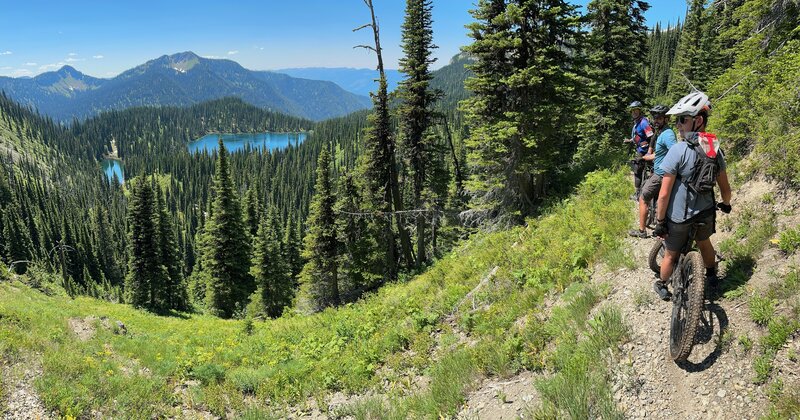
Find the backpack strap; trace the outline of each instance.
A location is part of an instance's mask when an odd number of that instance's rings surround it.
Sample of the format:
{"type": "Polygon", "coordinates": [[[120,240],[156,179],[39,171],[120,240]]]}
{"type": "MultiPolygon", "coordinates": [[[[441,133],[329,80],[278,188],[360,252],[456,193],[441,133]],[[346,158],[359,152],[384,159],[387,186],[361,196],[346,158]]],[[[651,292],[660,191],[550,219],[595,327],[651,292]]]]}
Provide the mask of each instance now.
{"type": "MultiPolygon", "coordinates": [[[[693,168],[693,171],[696,171],[701,163],[702,156],[700,154],[701,152],[695,147],[700,145],[697,141],[697,137],[693,136],[691,139],[687,139],[687,150],[691,150],[694,152],[695,160],[693,168]]],[[[688,180],[680,180],[683,182],[686,189],[687,193],[685,201],[684,218],[687,219],[688,213],[689,193],[694,191],[689,184],[688,180]]],[[[696,202],[697,198],[698,198],[700,193],[694,192],[694,201],[696,202]]]]}

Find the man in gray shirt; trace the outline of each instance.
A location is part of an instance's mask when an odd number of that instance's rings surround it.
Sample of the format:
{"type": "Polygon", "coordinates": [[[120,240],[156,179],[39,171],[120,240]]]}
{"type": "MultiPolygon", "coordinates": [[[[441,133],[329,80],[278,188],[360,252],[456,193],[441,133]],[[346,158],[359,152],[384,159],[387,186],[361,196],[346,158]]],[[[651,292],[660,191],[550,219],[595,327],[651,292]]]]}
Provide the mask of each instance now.
{"type": "Polygon", "coordinates": [[[666,250],[661,266],[660,281],[656,281],[654,288],[662,299],[667,300],[671,297],[667,286],[681,250],[688,240],[691,228],[694,223],[704,223],[697,229],[695,239],[706,267],[706,277],[714,287],[717,280],[714,248],[709,239],[714,232],[716,207],[726,213],[730,212],[731,188],[727,176],[725,159],[721,150],[716,150],[713,141],[705,143],[706,148],[711,142],[711,149],[705,150],[703,144],[698,144],[698,140],[715,139],[713,135],[705,132],[711,106],[707,96],[701,92],[694,92],[681,99],[667,114],[677,116],[676,126],[685,142],[679,143],[670,148],[661,165],[664,175],[658,199],[657,224],[654,234],[665,239],[666,250]],[[688,188],[685,182],[694,172],[697,153],[715,154],[720,169],[716,179],[723,201],[715,206],[714,192],[698,193],[688,188]],[[690,147],[690,143],[697,146],[690,147]]]}

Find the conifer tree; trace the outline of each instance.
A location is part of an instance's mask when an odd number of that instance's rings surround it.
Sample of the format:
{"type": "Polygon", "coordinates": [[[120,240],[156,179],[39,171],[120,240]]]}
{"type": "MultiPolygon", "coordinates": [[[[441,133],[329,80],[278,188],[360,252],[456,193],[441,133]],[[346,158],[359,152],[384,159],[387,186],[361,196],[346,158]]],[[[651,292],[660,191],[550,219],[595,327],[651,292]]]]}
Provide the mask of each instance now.
{"type": "Polygon", "coordinates": [[[302,245],[297,235],[297,230],[294,218],[290,216],[285,226],[282,240],[283,250],[283,256],[290,269],[292,282],[302,269],[301,250],[302,245]]]}
{"type": "Polygon", "coordinates": [[[301,273],[301,282],[305,296],[309,301],[312,310],[316,311],[340,304],[340,294],[338,280],[338,255],[339,245],[336,232],[336,216],[334,212],[335,196],[333,192],[330,173],[331,157],[328,149],[323,149],[319,156],[316,173],[315,195],[311,203],[305,239],[304,257],[308,259],[301,273]]]}
{"type": "Polygon", "coordinates": [[[263,305],[263,310],[266,315],[273,318],[279,317],[283,312],[284,308],[291,304],[293,286],[291,276],[291,269],[284,258],[281,249],[278,233],[271,228],[275,223],[276,213],[273,208],[267,215],[262,215],[260,224],[255,239],[255,248],[251,272],[258,287],[257,292],[261,294],[261,301],[263,305]]]}
{"type": "MultiPolygon", "coordinates": [[[[405,20],[402,27],[402,46],[405,56],[400,59],[400,71],[406,75],[406,79],[401,82],[399,88],[399,95],[402,100],[399,110],[401,130],[401,138],[405,146],[413,184],[414,207],[421,210],[424,206],[423,191],[429,183],[429,165],[433,159],[431,155],[436,141],[429,131],[433,123],[434,116],[433,105],[440,93],[431,89],[430,84],[433,77],[429,67],[437,60],[431,56],[434,48],[432,26],[432,9],[431,0],[407,0],[405,20]]],[[[416,257],[416,266],[420,267],[426,260],[426,217],[420,212],[416,217],[417,250],[416,257]]]]}
{"type": "Polygon", "coordinates": [[[184,310],[188,309],[188,297],[184,282],[183,273],[174,224],[168,211],[162,190],[157,185],[156,190],[156,205],[155,212],[157,213],[158,227],[158,244],[159,248],[160,264],[166,271],[165,283],[163,289],[163,298],[166,308],[180,310],[184,310]]]}
{"type": "Polygon", "coordinates": [[[204,229],[204,267],[209,277],[205,298],[208,309],[213,313],[226,318],[232,317],[237,309],[243,309],[249,296],[255,289],[255,284],[250,274],[250,248],[247,230],[243,221],[240,203],[231,178],[228,153],[220,137],[218,145],[218,153],[213,182],[214,198],[211,207],[211,212],[204,229]]]}
{"type": "Polygon", "coordinates": [[[114,248],[112,245],[114,241],[109,227],[108,212],[105,208],[99,207],[94,210],[94,218],[95,235],[98,246],[97,259],[104,276],[111,285],[118,286],[123,284],[122,271],[113,252],[114,248]]]}
{"type": "Polygon", "coordinates": [[[403,259],[408,263],[413,262],[414,258],[409,235],[400,217],[396,217],[394,213],[404,210],[398,180],[398,174],[396,164],[396,145],[391,126],[387,82],[384,68],[379,27],[375,16],[372,0],[364,0],[371,12],[371,23],[361,27],[373,29],[374,46],[363,46],[376,53],[379,82],[377,94],[372,95],[373,103],[373,110],[368,119],[361,165],[367,188],[370,193],[369,202],[371,208],[383,214],[383,216],[372,221],[375,232],[381,232],[381,238],[377,242],[384,248],[385,262],[383,273],[385,281],[397,278],[398,263],[401,259],[397,251],[396,236],[391,225],[396,221],[403,259]]]}
{"type": "Polygon", "coordinates": [[[649,4],[640,0],[593,0],[587,6],[587,20],[591,29],[587,42],[589,47],[586,103],[586,107],[581,118],[581,141],[576,158],[580,163],[593,165],[604,164],[599,158],[607,155],[613,151],[622,149],[621,139],[628,135],[626,130],[630,129],[630,117],[626,106],[634,100],[644,101],[645,85],[644,79],[647,53],[647,28],[645,24],[644,12],[649,9],[649,4]]]}
{"type": "Polygon", "coordinates": [[[156,306],[154,289],[158,289],[162,271],[159,255],[158,236],[155,209],[155,199],[152,188],[143,176],[136,179],[132,184],[131,198],[128,209],[129,243],[129,250],[128,271],[125,282],[126,296],[126,301],[136,307],[141,307],[152,309],[156,306]]]}
{"type": "Polygon", "coordinates": [[[251,184],[246,193],[243,202],[244,222],[251,237],[255,238],[257,234],[260,225],[259,221],[260,205],[258,198],[258,194],[255,184],[251,184]]]}
{"type": "Polygon", "coordinates": [[[471,130],[465,145],[470,149],[469,159],[473,172],[468,187],[475,198],[474,205],[479,216],[493,218],[497,222],[517,222],[532,212],[543,197],[556,169],[570,164],[576,140],[569,135],[575,118],[577,80],[575,61],[579,23],[576,7],[562,0],[528,1],[480,0],[473,15],[477,21],[468,26],[473,43],[463,49],[477,60],[469,67],[475,75],[467,80],[466,87],[475,94],[462,104],[471,130]]]}

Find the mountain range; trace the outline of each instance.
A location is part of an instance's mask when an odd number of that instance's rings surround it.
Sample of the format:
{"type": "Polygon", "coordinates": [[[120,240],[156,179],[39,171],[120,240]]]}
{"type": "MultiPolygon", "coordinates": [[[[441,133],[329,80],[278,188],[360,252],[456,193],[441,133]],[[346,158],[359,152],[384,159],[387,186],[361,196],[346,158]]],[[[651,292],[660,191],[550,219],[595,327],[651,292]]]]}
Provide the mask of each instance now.
{"type": "MultiPolygon", "coordinates": [[[[377,80],[379,76],[378,71],[370,69],[342,68],[311,67],[307,68],[291,68],[276,70],[274,72],[285,74],[294,77],[307,79],[331,81],[348,91],[357,94],[367,96],[372,92],[377,91],[377,80]]],[[[396,89],[399,83],[404,77],[400,71],[388,68],[385,72],[387,80],[388,89],[390,92],[396,89]]]]}
{"type": "Polygon", "coordinates": [[[0,89],[11,98],[59,121],[87,118],[107,110],[149,105],[168,106],[184,106],[224,97],[237,97],[258,107],[314,120],[320,120],[343,115],[372,106],[370,98],[347,91],[333,82],[300,78],[276,72],[248,70],[232,60],[202,58],[191,52],[183,52],[154,59],[110,79],[95,78],[84,74],[70,66],[65,66],[57,71],[44,73],[32,78],[20,78],[0,77],[0,89]]]}

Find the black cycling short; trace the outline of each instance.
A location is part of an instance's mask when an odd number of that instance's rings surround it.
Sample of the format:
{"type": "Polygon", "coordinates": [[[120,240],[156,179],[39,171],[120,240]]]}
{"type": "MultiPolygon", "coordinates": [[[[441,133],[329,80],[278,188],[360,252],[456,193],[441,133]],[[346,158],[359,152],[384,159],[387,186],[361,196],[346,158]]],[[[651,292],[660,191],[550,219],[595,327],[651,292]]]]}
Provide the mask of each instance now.
{"type": "Polygon", "coordinates": [[[668,229],[668,234],[666,240],[664,241],[666,249],[669,251],[680,252],[687,241],[693,223],[704,223],[704,226],[698,226],[695,236],[695,241],[698,242],[708,240],[715,231],[715,220],[716,212],[713,207],[712,209],[699,213],[699,214],[683,223],[675,223],[670,220],[667,221],[668,229]]]}

